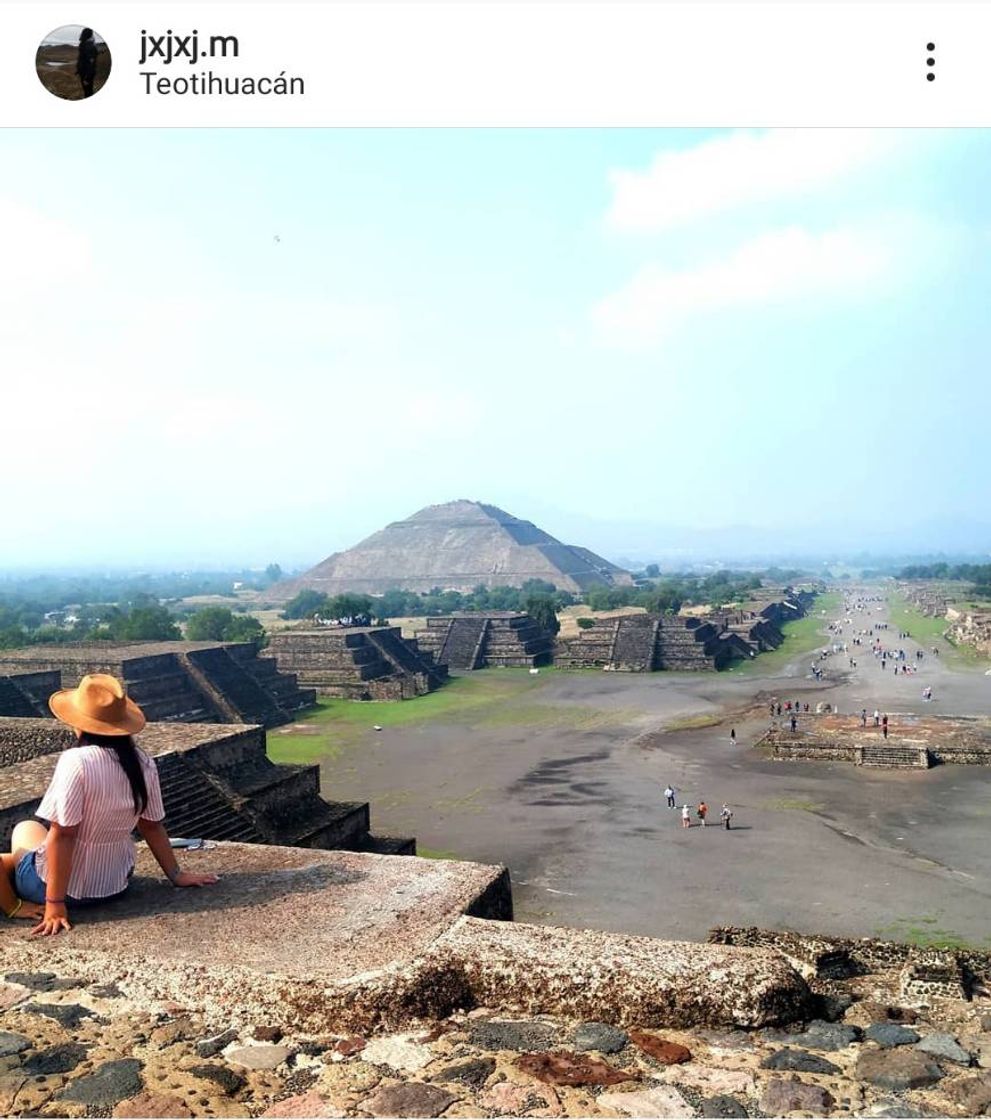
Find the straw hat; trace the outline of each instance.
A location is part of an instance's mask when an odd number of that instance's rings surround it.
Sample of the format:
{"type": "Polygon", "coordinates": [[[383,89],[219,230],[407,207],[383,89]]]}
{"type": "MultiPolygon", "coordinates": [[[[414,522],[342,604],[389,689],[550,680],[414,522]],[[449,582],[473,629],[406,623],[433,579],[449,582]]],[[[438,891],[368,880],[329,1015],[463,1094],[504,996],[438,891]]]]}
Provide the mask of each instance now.
{"type": "Polygon", "coordinates": [[[85,675],[75,689],[64,689],[52,695],[49,700],[49,707],[57,719],[78,730],[105,735],[125,735],[136,734],[146,725],[146,719],[140,708],[126,696],[123,685],[113,676],[106,674],[85,675]]]}

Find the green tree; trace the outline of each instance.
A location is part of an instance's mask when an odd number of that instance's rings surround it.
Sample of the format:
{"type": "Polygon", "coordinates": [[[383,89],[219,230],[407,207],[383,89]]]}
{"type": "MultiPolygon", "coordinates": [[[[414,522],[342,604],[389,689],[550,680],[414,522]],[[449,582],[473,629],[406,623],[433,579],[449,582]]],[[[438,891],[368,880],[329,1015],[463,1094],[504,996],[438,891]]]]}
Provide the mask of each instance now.
{"type": "Polygon", "coordinates": [[[124,640],[150,640],[154,641],[177,640],[181,638],[181,633],[175,619],[166,607],[160,605],[136,607],[116,620],[110,629],[111,637],[124,640]]]}
{"type": "Polygon", "coordinates": [[[208,607],[200,610],[191,615],[186,623],[185,632],[187,638],[194,641],[225,640],[226,634],[234,620],[234,614],[226,607],[208,607]]]}
{"type": "Polygon", "coordinates": [[[326,596],[312,589],[304,589],[288,602],[283,612],[283,619],[300,619],[311,618],[317,613],[321,613],[326,609],[328,600],[326,596]]]}
{"type": "Polygon", "coordinates": [[[264,636],[264,629],[258,620],[246,615],[235,615],[229,609],[222,607],[207,607],[191,615],[186,624],[186,636],[189,640],[200,641],[218,641],[237,642],[260,641],[264,636]]]}
{"type": "Polygon", "coordinates": [[[279,581],[282,577],[283,573],[281,567],[278,563],[273,562],[268,565],[265,570],[265,576],[268,583],[273,584],[279,581]]]}
{"type": "Polygon", "coordinates": [[[659,577],[660,573],[659,565],[655,563],[652,563],[645,566],[645,575],[649,578],[655,578],[659,577]]]}
{"type": "Polygon", "coordinates": [[[370,625],[375,606],[370,596],[353,593],[342,593],[329,600],[326,609],[330,618],[358,626],[366,626],[370,625]]]}
{"type": "Polygon", "coordinates": [[[525,601],[524,608],[534,622],[550,633],[556,635],[560,629],[560,624],[555,611],[553,597],[549,594],[543,593],[528,596],[525,601]]]}

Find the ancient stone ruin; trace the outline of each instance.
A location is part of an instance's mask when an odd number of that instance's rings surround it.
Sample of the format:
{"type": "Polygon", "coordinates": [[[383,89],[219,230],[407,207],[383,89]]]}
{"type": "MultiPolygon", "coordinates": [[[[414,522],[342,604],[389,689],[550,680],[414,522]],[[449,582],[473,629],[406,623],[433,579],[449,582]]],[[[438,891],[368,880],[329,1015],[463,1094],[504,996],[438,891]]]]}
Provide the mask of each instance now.
{"type": "Polygon", "coordinates": [[[789,714],[775,720],[755,745],[766,749],[775,760],[845,761],[859,766],[895,769],[925,769],[941,764],[991,765],[991,721],[975,717],[944,716],[924,717],[906,713],[891,713],[888,738],[871,720],[863,727],[858,716],[803,713],[796,716],[796,731],[791,731],[789,714]]]}
{"type": "Polygon", "coordinates": [[[431,617],[426,620],[426,628],[418,631],[416,636],[420,649],[431,652],[437,660],[460,672],[491,667],[537,667],[549,664],[552,656],[553,637],[524,612],[507,612],[484,613],[459,612],[452,615],[431,617]]]}
{"type": "Polygon", "coordinates": [[[750,646],[733,631],[720,631],[714,624],[695,618],[649,614],[636,614],[596,620],[594,626],[580,631],[577,637],[557,641],[554,652],[554,665],[566,668],[600,668],[617,671],[644,672],[659,670],[715,670],[723,668],[734,659],[750,656],[750,646]]]}
{"type": "Polygon", "coordinates": [[[301,576],[270,588],[269,595],[276,600],[288,600],[306,587],[332,596],[345,591],[378,594],[394,588],[427,593],[435,588],[468,592],[480,585],[518,587],[535,578],[549,582],[559,589],[578,593],[595,586],[632,586],[632,575],[582,547],[565,545],[534,525],[484,503],[460,500],[424,508],[405,520],[392,523],[345,552],[335,553],[301,576]]]}
{"type": "MultiPolygon", "coordinates": [[[[378,838],[371,836],[368,803],[326,801],[320,796],[319,766],[276,765],[266,757],[266,730],[259,726],[149,723],[139,737],[140,747],[155,760],[159,771],[168,831],[174,836],[329,849],[344,849],[399,854],[415,852],[415,840],[405,838],[378,838]]],[[[59,753],[74,742],[74,733],[51,720],[0,718],[0,842],[8,846],[13,825],[35,813],[54,770],[59,753]]]]}
{"type": "Polygon", "coordinates": [[[321,695],[356,700],[402,700],[425,694],[441,686],[447,679],[447,666],[436,661],[431,650],[420,648],[417,640],[403,638],[400,627],[341,627],[324,626],[282,630],[274,634],[260,661],[271,660],[279,672],[289,674],[321,695]]]}
{"type": "Polygon", "coordinates": [[[950,607],[946,609],[947,626],[946,637],[955,644],[965,644],[973,646],[979,653],[991,658],[991,611],[982,611],[974,609],[963,612],[950,607]]]}
{"type": "Polygon", "coordinates": [[[71,643],[34,646],[0,652],[0,715],[48,715],[47,697],[60,687],[74,687],[86,673],[109,673],[124,681],[129,694],[151,721],[257,723],[271,728],[293,720],[295,713],[316,703],[314,689],[300,688],[294,675],[282,672],[272,658],[258,656],[254,643],[172,642],[71,643]]]}

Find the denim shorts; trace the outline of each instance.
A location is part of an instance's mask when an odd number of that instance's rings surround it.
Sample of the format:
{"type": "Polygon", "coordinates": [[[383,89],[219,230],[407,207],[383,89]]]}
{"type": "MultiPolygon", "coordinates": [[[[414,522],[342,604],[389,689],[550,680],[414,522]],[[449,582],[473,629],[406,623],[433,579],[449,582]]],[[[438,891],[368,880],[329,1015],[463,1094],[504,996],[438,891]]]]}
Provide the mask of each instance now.
{"type": "MultiPolygon", "coordinates": [[[[15,873],[15,890],[19,898],[44,906],[46,899],[46,885],[37,872],[35,860],[36,852],[32,850],[25,853],[17,865],[15,873]]],[[[75,906],[92,906],[112,901],[121,897],[127,892],[127,886],[121,891],[113,895],[102,897],[77,899],[67,895],[66,902],[75,906]]],[[[133,868],[129,875],[133,873],[133,868]]]]}

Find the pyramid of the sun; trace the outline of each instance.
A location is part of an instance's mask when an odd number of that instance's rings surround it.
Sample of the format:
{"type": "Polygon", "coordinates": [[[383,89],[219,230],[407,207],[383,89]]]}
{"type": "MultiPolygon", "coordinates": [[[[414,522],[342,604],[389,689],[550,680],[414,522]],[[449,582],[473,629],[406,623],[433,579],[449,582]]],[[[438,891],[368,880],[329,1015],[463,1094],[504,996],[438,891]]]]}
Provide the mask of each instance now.
{"type": "Polygon", "coordinates": [[[470,591],[479,585],[519,587],[531,579],[546,580],[562,590],[579,592],[594,586],[630,585],[631,574],[584,548],[565,545],[530,522],[519,519],[494,506],[467,500],[459,500],[424,508],[404,521],[394,522],[345,552],[335,553],[296,579],[286,581],[271,590],[287,600],[306,587],[330,595],[346,591],[378,594],[394,588],[425,592],[435,589],[470,591]]]}

